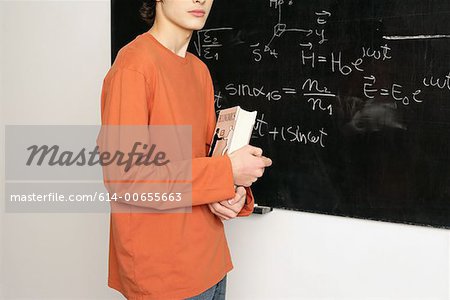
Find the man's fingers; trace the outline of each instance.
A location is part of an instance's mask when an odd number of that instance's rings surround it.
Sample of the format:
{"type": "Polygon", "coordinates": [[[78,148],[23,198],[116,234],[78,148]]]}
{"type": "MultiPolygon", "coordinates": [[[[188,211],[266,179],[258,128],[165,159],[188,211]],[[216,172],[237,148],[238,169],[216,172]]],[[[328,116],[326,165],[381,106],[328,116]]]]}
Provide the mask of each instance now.
{"type": "Polygon", "coordinates": [[[246,196],[246,191],[244,187],[240,186],[236,189],[235,197],[232,199],[227,200],[227,202],[229,205],[233,205],[238,202],[245,196],[246,196]]]}
{"type": "Polygon", "coordinates": [[[228,219],[230,218],[234,218],[235,217],[237,213],[232,210],[233,209],[228,208],[220,203],[219,203],[215,202],[217,203],[212,203],[211,205],[215,212],[215,214],[216,214],[228,219]]]}
{"type": "Polygon", "coordinates": [[[241,196],[238,200],[237,198],[237,202],[235,202],[231,205],[226,201],[224,201],[220,202],[220,204],[230,209],[235,213],[234,217],[236,217],[242,209],[245,204],[245,196],[241,196]]]}
{"type": "Polygon", "coordinates": [[[267,167],[272,165],[272,160],[270,158],[263,156],[260,157],[263,159],[264,166],[267,167]]]}
{"type": "Polygon", "coordinates": [[[236,189],[236,193],[241,196],[247,195],[246,194],[246,189],[244,187],[240,186],[236,189]]]}
{"type": "Polygon", "coordinates": [[[262,150],[261,148],[252,146],[250,145],[248,145],[250,154],[257,156],[261,156],[263,151],[262,150]]]}
{"type": "Polygon", "coordinates": [[[217,213],[213,207],[211,203],[209,203],[208,206],[210,210],[213,214],[217,215],[217,213]]]}
{"type": "Polygon", "coordinates": [[[226,208],[231,210],[235,213],[239,213],[239,207],[235,206],[236,202],[231,202],[236,200],[233,199],[228,199],[230,200],[225,200],[218,203],[226,208]],[[233,204],[230,204],[231,203],[233,204]]]}
{"type": "Polygon", "coordinates": [[[211,212],[222,220],[227,220],[227,218],[223,217],[220,213],[219,214],[210,202],[208,205],[208,206],[211,212]]]}

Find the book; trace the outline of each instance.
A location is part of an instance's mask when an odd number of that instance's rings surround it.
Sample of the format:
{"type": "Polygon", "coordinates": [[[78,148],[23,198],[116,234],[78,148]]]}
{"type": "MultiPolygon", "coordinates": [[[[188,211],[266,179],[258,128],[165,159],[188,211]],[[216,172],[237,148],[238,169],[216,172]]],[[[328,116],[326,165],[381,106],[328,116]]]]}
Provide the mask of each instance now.
{"type": "Polygon", "coordinates": [[[208,154],[209,157],[223,155],[230,153],[248,144],[249,144],[255,122],[256,121],[257,111],[246,111],[239,106],[235,106],[227,109],[220,110],[219,113],[211,144],[210,150],[208,154]]]}

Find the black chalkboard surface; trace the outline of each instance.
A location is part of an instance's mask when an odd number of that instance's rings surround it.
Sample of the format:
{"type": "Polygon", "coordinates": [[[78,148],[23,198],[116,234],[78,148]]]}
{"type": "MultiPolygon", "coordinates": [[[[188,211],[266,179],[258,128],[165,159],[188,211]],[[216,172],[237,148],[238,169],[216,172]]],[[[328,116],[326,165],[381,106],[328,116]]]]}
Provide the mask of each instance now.
{"type": "MultiPolygon", "coordinates": [[[[209,67],[214,81],[217,109],[238,105],[245,109],[259,111],[251,143],[262,148],[274,163],[252,187],[258,205],[310,212],[437,227],[450,228],[450,0],[350,0],[288,1],[276,0],[246,1],[215,1],[205,28],[193,34],[189,51],[199,56],[209,67]]],[[[112,0],[113,59],[119,49],[138,34],[149,29],[139,19],[137,11],[139,1],[112,0]],[[135,14],[136,24],[129,20],[130,12],[135,14]]]]}

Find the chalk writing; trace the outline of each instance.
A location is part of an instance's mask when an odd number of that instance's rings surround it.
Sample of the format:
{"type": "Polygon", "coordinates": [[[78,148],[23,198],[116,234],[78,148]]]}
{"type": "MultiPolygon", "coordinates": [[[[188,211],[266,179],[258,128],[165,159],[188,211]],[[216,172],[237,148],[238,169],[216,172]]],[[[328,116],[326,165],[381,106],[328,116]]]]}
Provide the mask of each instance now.
{"type": "Polygon", "coordinates": [[[303,130],[299,124],[291,125],[273,126],[264,120],[264,114],[262,114],[261,117],[257,117],[254,128],[257,134],[257,136],[262,137],[266,136],[266,134],[274,141],[279,141],[295,143],[301,143],[305,145],[310,144],[317,144],[324,148],[326,147],[325,140],[328,134],[324,128],[313,130],[303,130]]]}
{"type": "Polygon", "coordinates": [[[219,60],[219,50],[223,45],[219,40],[218,34],[222,31],[232,30],[234,28],[226,27],[221,28],[212,28],[200,30],[197,31],[197,40],[194,41],[194,45],[196,49],[198,56],[205,58],[207,60],[219,60]]]}
{"type": "MultiPolygon", "coordinates": [[[[194,42],[198,55],[207,60],[220,61],[223,51],[228,51],[229,47],[222,47],[227,42],[227,46],[240,45],[239,50],[247,53],[226,53],[236,55],[248,55],[250,61],[246,71],[250,70],[248,78],[245,72],[239,79],[221,83],[221,91],[215,91],[215,105],[217,109],[223,108],[225,102],[230,103],[236,99],[260,103],[255,106],[259,113],[255,127],[259,137],[269,137],[274,141],[288,141],[306,145],[315,143],[324,148],[329,129],[325,124],[336,124],[329,120],[342,117],[348,100],[356,97],[359,99],[348,118],[359,124],[370,115],[381,115],[388,110],[394,121],[397,110],[413,105],[421,105],[427,101],[429,89],[450,91],[450,72],[444,76],[437,76],[428,71],[427,76],[420,74],[411,74],[409,82],[407,76],[393,72],[401,60],[402,54],[395,44],[423,40],[447,40],[450,36],[445,34],[426,35],[381,35],[384,29],[382,20],[369,33],[371,37],[364,36],[355,38],[356,44],[341,43],[335,34],[342,31],[340,27],[350,26],[349,20],[336,19],[333,11],[328,8],[315,7],[312,11],[303,13],[299,19],[293,19],[295,9],[300,9],[297,1],[287,0],[266,0],[262,7],[270,11],[273,19],[267,28],[269,36],[264,37],[264,30],[252,30],[247,36],[243,28],[222,27],[203,29],[198,31],[194,42]],[[315,129],[306,129],[301,126],[303,119],[298,120],[298,124],[276,124],[279,120],[264,120],[264,114],[269,102],[273,105],[287,107],[286,114],[296,115],[298,109],[308,108],[308,113],[298,115],[325,125],[315,129]],[[265,72],[267,67],[270,73],[261,77],[257,72],[265,72]]],[[[366,125],[377,130],[388,123],[374,122],[375,118],[366,125]]],[[[394,128],[401,128],[407,130],[405,126],[390,126],[394,128]]],[[[354,125],[355,130],[360,131],[360,127],[354,125]]],[[[278,117],[270,114],[271,118],[278,117]]]]}
{"type": "Polygon", "coordinates": [[[302,90],[305,91],[303,95],[308,97],[308,101],[312,106],[312,110],[315,111],[316,109],[322,111],[327,111],[330,116],[333,114],[333,104],[324,104],[322,99],[329,97],[336,97],[336,95],[330,92],[327,87],[320,88],[318,80],[313,80],[309,78],[303,83],[302,90]]]}
{"type": "Polygon", "coordinates": [[[394,82],[390,87],[384,88],[378,88],[374,87],[376,79],[374,75],[363,77],[366,81],[363,88],[364,94],[368,99],[373,99],[376,95],[390,97],[396,101],[400,101],[404,105],[406,106],[410,104],[412,100],[418,104],[424,101],[418,97],[421,93],[421,89],[417,90],[410,95],[404,95],[402,90],[403,86],[394,82]]]}
{"type": "Polygon", "coordinates": [[[436,87],[440,89],[446,89],[450,90],[450,72],[444,77],[446,78],[436,78],[433,76],[425,77],[423,80],[423,85],[426,87],[436,87]]]}

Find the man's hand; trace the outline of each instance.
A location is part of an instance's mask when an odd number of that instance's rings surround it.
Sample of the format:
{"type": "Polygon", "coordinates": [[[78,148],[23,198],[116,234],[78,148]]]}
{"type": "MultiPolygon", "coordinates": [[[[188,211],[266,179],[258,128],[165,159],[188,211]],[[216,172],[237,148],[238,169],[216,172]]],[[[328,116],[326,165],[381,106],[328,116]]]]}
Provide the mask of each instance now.
{"type": "Polygon", "coordinates": [[[221,220],[228,220],[236,217],[243,207],[245,203],[246,195],[246,191],[244,187],[241,186],[236,188],[235,196],[233,199],[225,200],[220,202],[210,203],[208,204],[209,208],[213,214],[217,215],[221,220]]]}
{"type": "Polygon", "coordinates": [[[228,155],[231,161],[232,166],[234,183],[239,186],[243,186],[248,187],[252,185],[258,178],[262,176],[266,167],[270,166],[273,162],[269,158],[262,156],[262,149],[260,148],[249,145],[247,145],[227,155],[228,155]]]}

